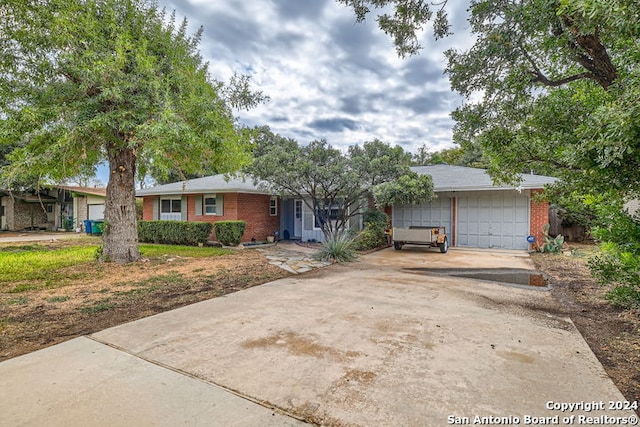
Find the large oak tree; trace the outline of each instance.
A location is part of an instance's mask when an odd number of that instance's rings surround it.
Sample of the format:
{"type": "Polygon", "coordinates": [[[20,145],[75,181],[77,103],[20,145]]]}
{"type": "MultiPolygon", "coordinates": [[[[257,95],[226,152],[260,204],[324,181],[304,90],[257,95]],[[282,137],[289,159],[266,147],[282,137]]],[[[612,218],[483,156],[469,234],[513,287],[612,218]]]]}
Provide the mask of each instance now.
{"type": "Polygon", "coordinates": [[[138,259],[134,181],[138,172],[179,170],[194,174],[207,166],[221,171],[235,169],[249,158],[245,155],[248,138],[236,125],[231,107],[251,105],[262,98],[247,91],[246,78],[235,79],[232,88],[212,79],[198,51],[201,30],[192,36],[187,35],[187,23],[175,24],[174,16],[159,10],[154,2],[143,0],[5,0],[0,5],[0,144],[11,149],[7,156],[8,164],[2,167],[2,185],[10,186],[27,178],[41,183],[54,182],[83,173],[106,161],[110,167],[105,210],[104,259],[119,262],[129,262],[138,259]]]}

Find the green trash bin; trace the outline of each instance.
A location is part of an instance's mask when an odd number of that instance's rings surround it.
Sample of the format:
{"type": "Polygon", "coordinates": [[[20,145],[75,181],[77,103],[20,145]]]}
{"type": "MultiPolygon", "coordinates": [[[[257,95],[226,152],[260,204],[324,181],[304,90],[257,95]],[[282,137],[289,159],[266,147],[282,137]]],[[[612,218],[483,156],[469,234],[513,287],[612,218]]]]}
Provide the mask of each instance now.
{"type": "Polygon", "coordinates": [[[94,235],[102,235],[104,230],[104,221],[100,220],[93,220],[91,228],[93,236],[94,235]]]}

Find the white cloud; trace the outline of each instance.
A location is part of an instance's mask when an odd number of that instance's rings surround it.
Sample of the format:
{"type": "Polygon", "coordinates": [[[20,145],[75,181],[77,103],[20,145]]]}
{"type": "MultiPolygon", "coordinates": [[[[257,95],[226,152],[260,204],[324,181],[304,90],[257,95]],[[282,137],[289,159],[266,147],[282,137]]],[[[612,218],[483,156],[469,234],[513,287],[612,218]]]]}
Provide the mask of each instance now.
{"type": "MultiPolygon", "coordinates": [[[[454,47],[467,48],[470,40],[462,28],[453,28],[464,33],[447,40],[435,42],[428,30],[421,41],[424,48],[420,56],[404,59],[398,58],[391,41],[376,25],[372,17],[362,24],[356,24],[353,11],[333,0],[254,0],[243,2],[232,0],[201,0],[161,1],[159,5],[176,10],[178,17],[187,17],[193,30],[204,25],[201,53],[210,63],[210,72],[215,78],[226,80],[235,72],[250,74],[256,88],[270,96],[271,102],[248,112],[238,112],[240,122],[250,126],[269,125],[273,131],[304,144],[314,139],[326,138],[332,145],[342,148],[376,138],[412,150],[425,143],[435,150],[451,146],[451,130],[453,123],[448,113],[461,102],[450,90],[444,71],[443,49],[454,47]]],[[[464,10],[457,4],[452,19],[457,27],[464,26],[464,10]]]]}

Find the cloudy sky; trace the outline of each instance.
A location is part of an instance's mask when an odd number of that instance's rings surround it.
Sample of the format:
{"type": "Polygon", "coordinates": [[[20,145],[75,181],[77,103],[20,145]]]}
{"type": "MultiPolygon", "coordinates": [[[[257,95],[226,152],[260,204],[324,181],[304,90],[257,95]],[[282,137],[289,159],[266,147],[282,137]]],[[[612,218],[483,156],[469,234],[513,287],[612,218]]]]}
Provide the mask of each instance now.
{"type": "Polygon", "coordinates": [[[443,41],[434,41],[429,27],[421,41],[424,48],[420,55],[405,59],[398,58],[391,40],[377,26],[372,15],[365,23],[357,24],[352,10],[332,0],[160,0],[160,5],[176,11],[179,18],[186,17],[193,31],[203,25],[204,34],[200,49],[204,58],[210,62],[210,73],[217,79],[226,80],[235,72],[250,75],[256,88],[270,97],[271,101],[248,112],[238,111],[239,120],[248,126],[267,125],[278,134],[295,139],[301,144],[323,138],[338,148],[378,138],[388,143],[402,145],[408,152],[425,143],[434,151],[451,146],[451,112],[462,100],[450,90],[448,80],[443,74],[445,64],[442,52],[449,47],[468,48],[469,38],[466,34],[465,7],[451,10],[455,35],[443,41]]]}

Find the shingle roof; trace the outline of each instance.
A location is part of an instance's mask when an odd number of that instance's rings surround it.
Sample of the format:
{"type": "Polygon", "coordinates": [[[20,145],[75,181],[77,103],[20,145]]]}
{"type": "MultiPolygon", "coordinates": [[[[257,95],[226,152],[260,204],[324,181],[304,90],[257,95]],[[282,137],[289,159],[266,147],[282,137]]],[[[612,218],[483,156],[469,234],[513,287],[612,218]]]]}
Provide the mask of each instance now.
{"type": "Polygon", "coordinates": [[[224,174],[215,175],[162,185],[137,191],[136,196],[170,195],[181,194],[227,193],[239,192],[244,193],[269,194],[269,192],[262,189],[255,185],[251,176],[241,177],[232,177],[228,179],[224,174]]]}
{"type": "MultiPolygon", "coordinates": [[[[167,184],[136,191],[137,196],[173,195],[182,194],[227,193],[237,192],[263,194],[271,194],[269,191],[262,189],[255,185],[251,176],[242,177],[238,176],[227,179],[224,174],[210,176],[167,184]]],[[[435,192],[450,191],[473,191],[499,189],[514,189],[518,187],[504,185],[500,186],[495,186],[486,170],[459,166],[440,164],[441,165],[418,166],[410,168],[420,174],[428,174],[432,176],[435,192]]],[[[543,188],[545,184],[551,184],[557,181],[556,178],[545,176],[524,174],[520,189],[534,189],[543,188]]]]}
{"type": "Polygon", "coordinates": [[[551,184],[559,180],[553,177],[538,175],[522,174],[522,183],[518,186],[500,185],[498,186],[494,185],[486,170],[482,169],[442,164],[437,165],[419,166],[410,168],[419,174],[426,174],[431,175],[434,185],[434,191],[438,192],[449,191],[475,191],[497,189],[535,189],[542,188],[547,184],[551,184]]]}

